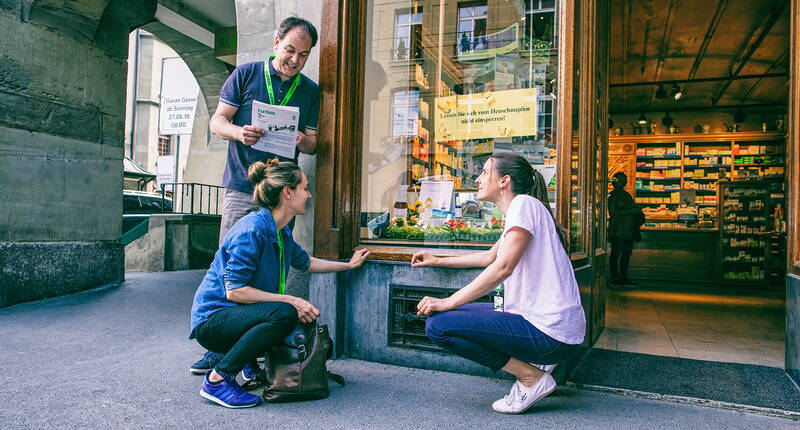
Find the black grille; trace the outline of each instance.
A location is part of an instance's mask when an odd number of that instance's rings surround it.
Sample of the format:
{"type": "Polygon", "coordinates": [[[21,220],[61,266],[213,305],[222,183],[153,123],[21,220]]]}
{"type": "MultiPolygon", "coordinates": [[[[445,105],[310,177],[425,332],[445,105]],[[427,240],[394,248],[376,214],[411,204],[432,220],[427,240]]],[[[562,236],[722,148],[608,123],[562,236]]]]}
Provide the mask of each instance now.
{"type": "MultiPolygon", "coordinates": [[[[425,333],[425,327],[426,317],[417,317],[416,312],[416,306],[421,299],[426,296],[441,298],[449,296],[454,290],[438,288],[398,285],[390,284],[390,302],[388,342],[390,346],[409,348],[430,351],[447,352],[431,342],[425,333]]],[[[475,301],[479,302],[492,302],[492,296],[484,296],[475,301]]]]}

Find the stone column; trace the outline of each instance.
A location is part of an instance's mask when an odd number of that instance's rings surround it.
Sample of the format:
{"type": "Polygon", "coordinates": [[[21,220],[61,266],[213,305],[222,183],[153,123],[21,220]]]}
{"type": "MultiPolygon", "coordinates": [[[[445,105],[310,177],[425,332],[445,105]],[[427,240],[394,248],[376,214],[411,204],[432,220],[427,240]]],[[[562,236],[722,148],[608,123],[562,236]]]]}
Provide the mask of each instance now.
{"type": "Polygon", "coordinates": [[[123,280],[123,248],[120,242],[122,202],[122,161],[125,112],[127,41],[129,29],[152,18],[155,11],[155,0],[128,5],[123,1],[75,1],[63,6],[52,6],[50,1],[0,1],[0,96],[0,307],[91,288],[123,280]]]}

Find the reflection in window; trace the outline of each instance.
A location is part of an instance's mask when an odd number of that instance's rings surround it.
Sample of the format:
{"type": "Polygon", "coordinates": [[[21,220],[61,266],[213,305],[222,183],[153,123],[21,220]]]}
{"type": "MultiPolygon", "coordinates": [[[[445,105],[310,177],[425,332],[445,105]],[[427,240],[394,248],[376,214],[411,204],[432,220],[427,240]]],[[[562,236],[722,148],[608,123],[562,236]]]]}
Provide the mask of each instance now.
{"type": "Polygon", "coordinates": [[[393,94],[392,103],[392,137],[404,137],[415,136],[418,134],[419,104],[419,91],[415,90],[398,91],[393,94]]]}
{"type": "Polygon", "coordinates": [[[401,9],[396,12],[394,46],[392,59],[400,61],[412,58],[420,58],[422,54],[421,49],[421,35],[422,19],[423,15],[421,7],[416,7],[413,11],[409,9],[401,9]]]}
{"type": "Polygon", "coordinates": [[[513,152],[522,155],[546,178],[551,205],[556,201],[556,125],[554,88],[558,61],[557,40],[544,37],[554,32],[553,2],[540,1],[523,8],[530,0],[492,2],[491,15],[485,1],[455,2],[430,1],[425,3],[425,14],[409,0],[368,2],[367,62],[375,69],[365,75],[365,83],[362,153],[361,243],[374,245],[452,247],[487,250],[502,232],[503,215],[492,203],[478,200],[476,180],[486,161],[494,152],[513,152]],[[534,50],[525,43],[527,12],[550,16],[550,27],[537,28],[534,33],[548,41],[546,49],[534,50]]]}
{"type": "Polygon", "coordinates": [[[488,41],[486,33],[488,13],[488,8],[485,4],[479,5],[459,6],[459,14],[458,27],[459,41],[458,46],[459,52],[467,52],[473,50],[481,50],[486,48],[488,41]]]}

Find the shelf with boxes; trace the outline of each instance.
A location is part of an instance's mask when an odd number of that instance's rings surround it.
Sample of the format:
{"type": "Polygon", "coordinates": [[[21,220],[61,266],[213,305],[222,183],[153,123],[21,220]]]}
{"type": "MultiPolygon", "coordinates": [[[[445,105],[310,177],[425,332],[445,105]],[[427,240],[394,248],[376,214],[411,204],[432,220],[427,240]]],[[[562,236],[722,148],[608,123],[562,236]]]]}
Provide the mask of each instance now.
{"type": "Polygon", "coordinates": [[[766,281],[767,241],[764,236],[770,232],[769,213],[769,184],[762,182],[726,182],[720,184],[722,200],[721,209],[720,248],[720,270],[721,278],[726,281],[761,282],[766,281]]]}
{"type": "Polygon", "coordinates": [[[718,219],[719,181],[768,180],[776,181],[783,178],[784,166],[783,136],[778,133],[722,133],[718,134],[691,134],[612,137],[611,142],[618,143],[629,142],[635,144],[635,154],[631,154],[631,164],[635,164],[635,176],[634,199],[644,212],[650,228],[673,228],[687,225],[678,222],[678,218],[691,219],[689,212],[696,214],[699,221],[694,227],[716,227],[718,219]],[[681,194],[681,190],[691,190],[693,195],[681,194]]]}

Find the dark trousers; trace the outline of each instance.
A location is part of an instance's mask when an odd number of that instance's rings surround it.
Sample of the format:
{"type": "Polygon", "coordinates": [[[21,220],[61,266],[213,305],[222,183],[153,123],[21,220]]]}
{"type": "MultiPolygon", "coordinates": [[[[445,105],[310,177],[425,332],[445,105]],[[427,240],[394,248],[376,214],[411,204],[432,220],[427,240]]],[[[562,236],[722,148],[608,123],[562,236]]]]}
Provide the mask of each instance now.
{"type": "Polygon", "coordinates": [[[626,239],[615,237],[611,237],[609,240],[611,241],[610,268],[611,276],[613,280],[624,280],[628,279],[628,269],[633,250],[634,244],[634,239],[626,239]]]}
{"type": "Polygon", "coordinates": [[[497,371],[507,364],[511,357],[527,362],[538,364],[555,364],[561,362],[578,350],[578,346],[561,343],[542,332],[520,315],[506,312],[493,311],[493,303],[471,303],[449,311],[435,314],[426,320],[426,334],[434,343],[451,352],[497,371]]]}
{"type": "Polygon", "coordinates": [[[297,323],[297,310],[290,304],[279,302],[263,302],[226,308],[211,315],[208,320],[197,327],[195,334],[197,340],[200,345],[211,351],[225,354],[223,359],[215,367],[217,373],[234,376],[243,369],[246,364],[251,363],[289,335],[297,323]]]}

